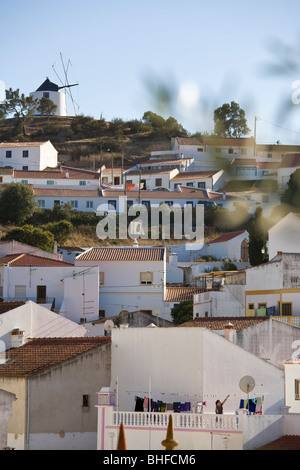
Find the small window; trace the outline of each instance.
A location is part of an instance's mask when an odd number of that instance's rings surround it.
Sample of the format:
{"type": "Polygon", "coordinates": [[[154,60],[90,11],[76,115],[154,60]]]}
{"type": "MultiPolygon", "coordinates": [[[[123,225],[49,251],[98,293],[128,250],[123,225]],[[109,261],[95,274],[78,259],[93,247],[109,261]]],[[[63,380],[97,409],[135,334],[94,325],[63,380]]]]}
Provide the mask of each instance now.
{"type": "Polygon", "coordinates": [[[99,286],[104,286],[105,284],[105,272],[101,271],[99,271],[99,286]]]}
{"type": "Polygon", "coordinates": [[[248,309],[253,310],[254,310],[254,303],[249,303],[248,305],[248,309]]]}
{"type": "Polygon", "coordinates": [[[165,201],[165,205],[166,204],[169,206],[173,206],[173,201],[165,201]]]}
{"type": "Polygon", "coordinates": [[[153,272],[149,272],[151,271],[147,272],[140,272],[140,284],[143,285],[152,285],[153,283],[153,272]]]}
{"type": "Polygon", "coordinates": [[[187,182],[186,185],[188,187],[193,187],[193,182],[187,182]]]}
{"type": "Polygon", "coordinates": [[[282,316],[291,316],[292,314],[292,302],[283,302],[281,308],[282,306],[281,311],[282,316]]]}
{"type": "Polygon", "coordinates": [[[6,158],[12,158],[12,151],[6,151],[6,158]]]}
{"type": "Polygon", "coordinates": [[[54,200],[54,206],[60,206],[60,200],[54,200]]]}
{"type": "Polygon", "coordinates": [[[114,178],[114,185],[119,185],[120,183],[120,178],[121,177],[117,176],[115,177],[114,178]]]}
{"type": "Polygon", "coordinates": [[[26,184],[28,184],[28,180],[21,180],[21,183],[26,184]]]}
{"type": "Polygon", "coordinates": [[[233,154],[233,149],[228,149],[228,154],[233,154]]]}
{"type": "Polygon", "coordinates": [[[86,208],[93,208],[93,201],[86,201],[86,208]]]}
{"type": "Polygon", "coordinates": [[[197,148],[198,153],[199,152],[203,152],[203,148],[197,148]]]}
{"type": "Polygon", "coordinates": [[[265,303],[258,303],[258,309],[262,309],[267,308],[267,304],[265,303]]]}
{"type": "Polygon", "coordinates": [[[22,170],[28,171],[28,166],[22,166],[22,170]]]}
{"type": "Polygon", "coordinates": [[[142,201],[142,205],[144,205],[148,208],[150,208],[150,201],[142,201]]]}
{"type": "Polygon", "coordinates": [[[47,180],[47,185],[54,185],[54,180],[47,180]]]}
{"type": "Polygon", "coordinates": [[[43,98],[49,98],[50,95],[49,92],[43,92],[43,98]]]}
{"type": "Polygon", "coordinates": [[[82,404],[83,407],[89,407],[90,405],[90,396],[88,395],[83,395],[82,404]]]}
{"type": "Polygon", "coordinates": [[[300,379],[295,379],[295,400],[300,400],[300,379]]]}
{"type": "Polygon", "coordinates": [[[28,158],[29,154],[28,150],[23,150],[23,158],[28,158]]]}
{"type": "Polygon", "coordinates": [[[74,209],[78,208],[78,201],[76,200],[72,200],[71,203],[72,208],[74,209]]]}
{"type": "Polygon", "coordinates": [[[269,203],[269,195],[262,195],[262,203],[269,203]]]}
{"type": "Polygon", "coordinates": [[[206,183],[204,182],[198,182],[198,188],[201,189],[205,189],[206,187],[206,183]]]}
{"type": "Polygon", "coordinates": [[[108,207],[110,211],[112,208],[116,210],[116,200],[108,200],[108,207]]]}
{"type": "Polygon", "coordinates": [[[155,181],[155,186],[157,187],[161,187],[162,185],[162,178],[156,178],[155,181]]]}
{"type": "Polygon", "coordinates": [[[38,207],[43,208],[45,207],[45,200],[38,200],[37,203],[38,203],[38,207]]]}
{"type": "Polygon", "coordinates": [[[26,298],[26,286],[24,285],[15,285],[15,298],[26,298]]]}
{"type": "Polygon", "coordinates": [[[79,185],[84,186],[86,185],[86,181],[82,180],[80,182],[79,180],[79,185]]]}
{"type": "Polygon", "coordinates": [[[106,313],[105,309],[99,309],[99,310],[98,314],[99,318],[105,318],[106,313]]]}

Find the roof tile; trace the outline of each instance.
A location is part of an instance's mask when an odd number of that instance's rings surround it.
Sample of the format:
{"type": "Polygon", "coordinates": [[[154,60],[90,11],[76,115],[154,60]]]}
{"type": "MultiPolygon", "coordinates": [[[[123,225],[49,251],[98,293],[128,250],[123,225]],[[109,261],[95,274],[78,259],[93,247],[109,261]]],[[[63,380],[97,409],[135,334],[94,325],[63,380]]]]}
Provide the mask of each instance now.
{"type": "Polygon", "coordinates": [[[165,248],[161,247],[98,247],[94,247],[81,254],[76,257],[76,261],[162,261],[164,257],[165,248]]]}

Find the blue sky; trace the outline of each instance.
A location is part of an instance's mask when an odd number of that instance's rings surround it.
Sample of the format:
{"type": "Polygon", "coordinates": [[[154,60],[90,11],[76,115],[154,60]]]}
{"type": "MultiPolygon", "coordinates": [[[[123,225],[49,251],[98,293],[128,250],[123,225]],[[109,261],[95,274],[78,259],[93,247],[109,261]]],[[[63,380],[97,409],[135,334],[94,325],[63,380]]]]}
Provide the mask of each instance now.
{"type": "MultiPolygon", "coordinates": [[[[0,0],[1,26],[1,61],[0,78],[7,86],[27,94],[38,88],[47,76],[54,82],[60,84],[56,72],[65,82],[60,53],[66,65],[69,61],[68,76],[69,82],[80,82],[71,90],[80,113],[98,118],[102,114],[105,119],[141,119],[145,111],[150,110],[166,117],[173,116],[190,132],[213,130],[213,110],[226,102],[237,101],[244,110],[253,135],[254,119],[257,115],[257,142],[262,143],[300,143],[300,105],[292,104],[292,83],[300,79],[300,28],[299,24],[300,2],[296,0],[253,0],[249,1],[239,0],[150,0],[59,0],[0,0]],[[299,63],[288,73],[267,73],[266,66],[277,61],[282,65],[280,44],[291,49],[299,63]],[[149,83],[155,87],[163,85],[171,92],[169,106],[162,107],[149,83]],[[281,111],[287,102],[288,110],[281,111]]],[[[68,112],[73,115],[72,104],[68,101],[68,112]]]]}

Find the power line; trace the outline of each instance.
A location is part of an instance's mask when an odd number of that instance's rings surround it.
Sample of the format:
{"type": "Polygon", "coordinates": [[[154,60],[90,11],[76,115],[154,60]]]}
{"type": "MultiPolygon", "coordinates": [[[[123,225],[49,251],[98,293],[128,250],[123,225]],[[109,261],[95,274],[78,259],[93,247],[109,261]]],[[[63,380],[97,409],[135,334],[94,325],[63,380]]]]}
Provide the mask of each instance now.
{"type": "Polygon", "coordinates": [[[300,134],[300,131],[296,131],[289,129],[286,128],[277,124],[271,122],[263,119],[259,117],[256,118],[267,123],[274,126],[293,133],[300,134]]]}

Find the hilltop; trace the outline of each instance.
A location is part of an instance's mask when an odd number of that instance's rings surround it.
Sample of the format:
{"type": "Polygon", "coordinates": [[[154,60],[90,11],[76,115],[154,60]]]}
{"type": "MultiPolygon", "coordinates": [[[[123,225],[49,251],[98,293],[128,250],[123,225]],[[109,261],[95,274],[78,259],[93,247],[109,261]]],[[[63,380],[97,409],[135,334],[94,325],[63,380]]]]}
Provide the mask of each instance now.
{"type": "Polygon", "coordinates": [[[0,122],[0,140],[9,142],[18,141],[43,141],[50,140],[59,152],[59,162],[89,169],[99,168],[100,164],[110,164],[113,154],[115,166],[120,166],[122,154],[124,158],[124,165],[131,165],[138,161],[142,161],[148,158],[152,150],[170,150],[170,137],[177,135],[187,135],[186,131],[172,118],[172,126],[165,124],[170,120],[162,121],[160,127],[152,123],[135,120],[125,122],[121,119],[115,119],[111,123],[102,119],[98,120],[88,116],[79,115],[71,117],[53,116],[36,116],[26,125],[25,132],[16,132],[15,125],[15,119],[7,119],[0,122]]]}

